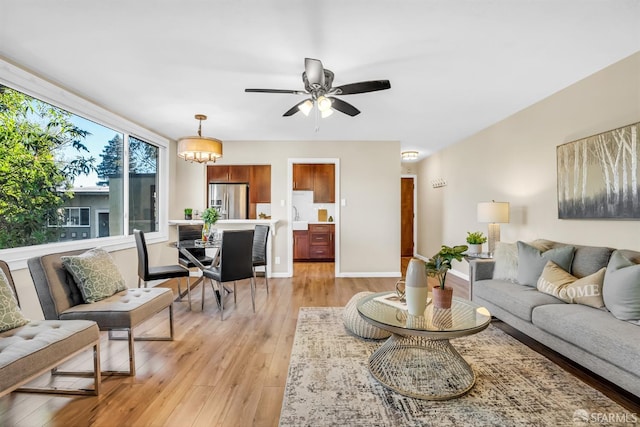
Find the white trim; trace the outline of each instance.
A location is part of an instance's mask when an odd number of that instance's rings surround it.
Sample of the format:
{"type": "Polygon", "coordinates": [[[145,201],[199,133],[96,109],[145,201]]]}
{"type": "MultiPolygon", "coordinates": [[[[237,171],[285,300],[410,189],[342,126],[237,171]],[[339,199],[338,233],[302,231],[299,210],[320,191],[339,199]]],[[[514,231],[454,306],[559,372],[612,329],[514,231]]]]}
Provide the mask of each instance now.
{"type": "MultiPolygon", "coordinates": [[[[168,211],[169,171],[168,150],[170,146],[170,140],[95,104],[70,91],[55,85],[5,60],[0,57],[0,84],[2,84],[77,115],[112,129],[125,135],[131,135],[157,146],[159,150],[158,171],[160,184],[164,194],[158,193],[159,201],[159,231],[145,234],[148,244],[168,241],[168,211]]],[[[0,257],[9,264],[11,269],[23,269],[27,267],[27,259],[45,254],[77,249],[87,249],[99,246],[108,251],[127,249],[135,247],[133,236],[127,236],[129,219],[125,218],[123,225],[124,236],[105,237],[98,239],[94,238],[7,249],[0,249],[0,257]]],[[[128,196],[123,196],[127,199],[123,202],[128,203],[128,196]]]]}
{"type": "Polygon", "coordinates": [[[447,272],[454,275],[467,281],[469,281],[469,275],[453,269],[451,269],[447,272]]]}
{"type": "Polygon", "coordinates": [[[390,278],[395,278],[402,277],[401,272],[396,272],[343,272],[336,276],[338,277],[345,278],[373,278],[377,277],[390,278]]]}
{"type": "Polygon", "coordinates": [[[335,256],[334,261],[335,271],[334,273],[336,277],[340,277],[340,271],[341,265],[340,260],[341,256],[340,247],[341,238],[340,227],[340,220],[341,204],[339,203],[341,195],[340,188],[340,158],[287,158],[287,199],[286,204],[288,225],[287,230],[288,253],[287,258],[287,277],[293,277],[293,230],[291,225],[293,221],[292,215],[293,181],[293,164],[303,163],[312,164],[335,164],[334,173],[335,215],[334,219],[335,229],[335,235],[334,248],[335,256]]]}

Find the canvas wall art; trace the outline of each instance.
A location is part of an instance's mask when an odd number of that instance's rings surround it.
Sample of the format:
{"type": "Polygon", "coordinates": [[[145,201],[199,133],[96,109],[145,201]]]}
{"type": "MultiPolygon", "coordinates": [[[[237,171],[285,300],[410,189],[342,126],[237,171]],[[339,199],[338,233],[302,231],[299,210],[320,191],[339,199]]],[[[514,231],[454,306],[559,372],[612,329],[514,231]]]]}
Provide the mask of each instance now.
{"type": "Polygon", "coordinates": [[[617,219],[640,220],[640,144],[638,140],[640,136],[640,123],[636,123],[565,144],[557,146],[557,174],[558,218],[563,219],[617,219]]]}

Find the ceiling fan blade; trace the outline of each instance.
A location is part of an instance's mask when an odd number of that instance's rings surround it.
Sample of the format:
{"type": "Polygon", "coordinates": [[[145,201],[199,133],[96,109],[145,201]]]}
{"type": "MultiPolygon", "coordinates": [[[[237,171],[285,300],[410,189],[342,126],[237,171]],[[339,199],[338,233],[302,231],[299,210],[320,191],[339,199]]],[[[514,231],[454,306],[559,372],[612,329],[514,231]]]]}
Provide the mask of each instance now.
{"type": "Polygon", "coordinates": [[[307,94],[307,92],[298,90],[293,90],[271,89],[245,89],[245,92],[266,93],[272,93],[293,94],[307,94]]]}
{"type": "Polygon", "coordinates": [[[286,117],[291,116],[299,111],[300,111],[298,107],[303,104],[308,100],[306,99],[302,101],[295,105],[290,109],[283,114],[283,117],[286,117]]]}
{"type": "Polygon", "coordinates": [[[359,110],[350,104],[337,98],[333,97],[328,97],[332,102],[332,108],[343,113],[353,117],[361,113],[359,110]]]}
{"type": "Polygon", "coordinates": [[[377,91],[391,88],[389,80],[376,80],[374,81],[368,81],[349,84],[344,85],[333,88],[334,93],[337,95],[346,95],[363,93],[377,91]]]}
{"type": "Polygon", "coordinates": [[[305,70],[306,76],[308,81],[311,86],[318,85],[320,87],[324,87],[325,81],[324,69],[320,60],[309,58],[305,58],[305,70]]]}

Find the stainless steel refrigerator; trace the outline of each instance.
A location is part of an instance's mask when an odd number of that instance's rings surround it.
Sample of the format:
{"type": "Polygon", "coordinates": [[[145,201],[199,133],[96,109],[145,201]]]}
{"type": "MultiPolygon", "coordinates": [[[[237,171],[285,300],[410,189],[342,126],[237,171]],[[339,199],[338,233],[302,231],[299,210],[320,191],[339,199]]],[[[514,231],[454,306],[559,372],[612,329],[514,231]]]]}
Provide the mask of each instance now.
{"type": "Polygon", "coordinates": [[[209,207],[213,207],[219,210],[220,214],[220,219],[248,219],[248,183],[234,184],[218,183],[209,184],[209,207]]]}

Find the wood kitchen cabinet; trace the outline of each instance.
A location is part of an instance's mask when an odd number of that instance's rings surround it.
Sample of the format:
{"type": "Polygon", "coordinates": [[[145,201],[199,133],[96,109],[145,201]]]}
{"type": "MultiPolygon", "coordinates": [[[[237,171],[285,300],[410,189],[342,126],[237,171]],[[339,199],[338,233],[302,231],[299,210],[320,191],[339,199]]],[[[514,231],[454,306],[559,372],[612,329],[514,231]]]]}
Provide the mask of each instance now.
{"type": "Polygon", "coordinates": [[[234,183],[240,183],[249,182],[251,166],[243,165],[230,165],[226,166],[207,166],[207,180],[209,183],[214,182],[219,183],[223,182],[234,183]]]}
{"type": "Polygon", "coordinates": [[[293,164],[293,190],[298,191],[313,191],[314,195],[314,203],[335,203],[335,164],[293,164]]]}
{"type": "Polygon", "coordinates": [[[298,191],[314,191],[314,164],[293,164],[293,190],[298,191]]]}
{"type": "Polygon", "coordinates": [[[250,168],[249,185],[250,203],[271,203],[271,165],[252,165],[250,168]]]}
{"type": "Polygon", "coordinates": [[[293,248],[294,261],[311,260],[334,261],[335,257],[335,228],[334,224],[309,224],[308,231],[294,230],[294,250],[293,248]]]}
{"type": "Polygon", "coordinates": [[[294,261],[303,260],[309,259],[309,244],[308,231],[304,230],[294,230],[293,233],[294,242],[293,243],[293,257],[294,261]]]}
{"type": "Polygon", "coordinates": [[[314,167],[314,183],[313,187],[314,195],[314,203],[335,203],[335,164],[316,164],[314,167]]]}

